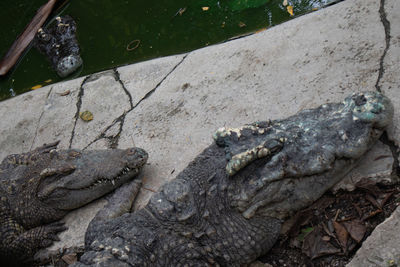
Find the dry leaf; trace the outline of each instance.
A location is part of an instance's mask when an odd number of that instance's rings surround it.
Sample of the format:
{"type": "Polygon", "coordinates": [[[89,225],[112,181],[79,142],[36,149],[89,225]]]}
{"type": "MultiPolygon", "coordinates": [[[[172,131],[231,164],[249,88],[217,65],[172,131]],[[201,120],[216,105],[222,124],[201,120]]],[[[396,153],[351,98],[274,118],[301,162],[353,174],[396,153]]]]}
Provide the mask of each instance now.
{"type": "Polygon", "coordinates": [[[259,33],[264,31],[268,29],[265,27],[266,28],[262,28],[260,29],[255,31],[255,33],[259,33]]]}
{"type": "Polygon", "coordinates": [[[358,182],[354,185],[358,188],[363,190],[377,198],[382,192],[376,184],[376,182],[365,178],[363,178],[358,182]]]}
{"type": "Polygon", "coordinates": [[[40,88],[43,86],[41,85],[36,85],[32,87],[31,86],[31,90],[35,90],[40,88]]]}
{"type": "Polygon", "coordinates": [[[360,243],[362,240],[366,232],[366,227],[361,221],[357,220],[352,220],[354,221],[344,222],[342,223],[352,238],[353,239],[358,243],[360,243]]]}
{"type": "Polygon", "coordinates": [[[238,26],[241,28],[246,26],[246,24],[242,22],[239,22],[238,26]]]}
{"type": "Polygon", "coordinates": [[[70,94],[70,90],[67,90],[61,93],[58,94],[61,96],[66,96],[70,94]]]}
{"type": "Polygon", "coordinates": [[[89,121],[93,120],[93,114],[89,111],[83,111],[85,112],[80,112],[79,117],[80,115],[80,118],[84,121],[89,121]]]}
{"type": "Polygon", "coordinates": [[[381,209],[382,208],[375,198],[372,195],[368,194],[365,196],[366,200],[367,200],[374,206],[378,209],[381,209]]]}
{"type": "Polygon", "coordinates": [[[49,83],[53,80],[51,79],[49,79],[45,81],[45,83],[49,83]]]}
{"type": "Polygon", "coordinates": [[[180,16],[186,11],[186,7],[182,8],[180,8],[178,12],[180,16]]]}
{"type": "Polygon", "coordinates": [[[343,226],[339,223],[335,221],[333,221],[333,225],[335,230],[335,232],[337,236],[341,246],[342,247],[344,252],[348,251],[347,250],[348,233],[344,226],[343,226]]]}
{"type": "Polygon", "coordinates": [[[340,249],[337,248],[328,242],[324,241],[319,228],[317,226],[314,230],[305,236],[302,247],[302,251],[309,257],[313,259],[326,255],[330,255],[339,253],[340,249]]]}
{"type": "Polygon", "coordinates": [[[331,238],[329,237],[331,236],[323,236],[322,239],[324,241],[329,242],[331,238]]]}
{"type": "Polygon", "coordinates": [[[293,8],[294,7],[290,5],[288,6],[287,7],[287,11],[292,17],[294,15],[293,8]]]}
{"type": "Polygon", "coordinates": [[[73,264],[73,263],[77,262],[77,254],[75,253],[71,253],[73,254],[69,254],[62,256],[62,260],[69,265],[73,264]]]}
{"type": "Polygon", "coordinates": [[[209,10],[209,7],[202,7],[202,10],[205,11],[209,10]]]}

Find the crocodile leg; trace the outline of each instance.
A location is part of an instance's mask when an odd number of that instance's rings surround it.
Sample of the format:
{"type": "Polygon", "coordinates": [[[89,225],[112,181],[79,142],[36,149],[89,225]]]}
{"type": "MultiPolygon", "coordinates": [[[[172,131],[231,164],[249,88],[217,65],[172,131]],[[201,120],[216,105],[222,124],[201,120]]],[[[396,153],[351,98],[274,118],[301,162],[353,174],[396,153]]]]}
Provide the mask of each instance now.
{"type": "Polygon", "coordinates": [[[102,209],[98,212],[94,218],[90,223],[86,232],[85,239],[85,246],[89,246],[95,237],[90,233],[94,233],[91,229],[96,229],[100,228],[108,221],[112,219],[120,216],[131,211],[132,206],[136,197],[139,192],[141,185],[141,179],[136,179],[128,183],[115,190],[115,191],[108,199],[108,204],[102,209]]]}
{"type": "Polygon", "coordinates": [[[50,246],[53,242],[59,240],[57,233],[61,232],[67,229],[62,222],[57,222],[43,226],[33,228],[26,231],[23,227],[10,217],[2,223],[1,227],[2,231],[7,230],[2,235],[4,238],[1,245],[1,257],[3,263],[12,264],[8,262],[3,262],[6,258],[11,259],[16,258],[26,260],[31,258],[37,250],[50,246]]]}

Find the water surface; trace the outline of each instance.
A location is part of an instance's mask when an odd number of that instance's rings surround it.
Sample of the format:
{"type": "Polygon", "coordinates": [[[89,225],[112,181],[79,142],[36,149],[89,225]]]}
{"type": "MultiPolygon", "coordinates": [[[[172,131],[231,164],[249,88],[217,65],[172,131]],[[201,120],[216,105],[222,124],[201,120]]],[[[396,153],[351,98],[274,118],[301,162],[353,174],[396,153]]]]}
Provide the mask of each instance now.
{"type": "MultiPolygon", "coordinates": [[[[78,29],[77,35],[84,64],[78,72],[66,79],[70,79],[119,66],[159,57],[187,52],[202,47],[222,42],[234,37],[264,29],[288,20],[302,14],[319,8],[334,0],[287,0],[287,6],[284,0],[176,0],[172,1],[160,0],[79,0],[70,0],[60,14],[68,14],[76,20],[78,29]],[[293,17],[288,10],[288,6],[293,6],[293,17]],[[133,49],[138,44],[137,48],[133,49]]],[[[47,85],[61,80],[52,69],[48,61],[35,48],[29,48],[16,67],[7,75],[0,78],[0,100],[28,91],[32,88],[47,85]]],[[[47,0],[0,0],[0,58],[5,54],[13,42],[33,17],[39,7],[47,2],[47,0]]]]}

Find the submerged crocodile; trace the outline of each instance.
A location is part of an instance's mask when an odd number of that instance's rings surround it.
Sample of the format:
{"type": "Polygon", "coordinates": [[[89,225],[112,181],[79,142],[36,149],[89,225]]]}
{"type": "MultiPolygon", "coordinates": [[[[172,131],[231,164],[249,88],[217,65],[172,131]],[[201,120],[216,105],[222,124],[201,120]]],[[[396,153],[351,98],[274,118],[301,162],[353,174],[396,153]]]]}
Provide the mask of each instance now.
{"type": "Polygon", "coordinates": [[[304,110],[286,119],[260,122],[234,129],[220,128],[214,135],[215,142],[198,155],[175,179],[163,185],[159,192],[153,195],[146,207],[134,213],[126,213],[118,217],[98,216],[90,225],[85,238],[85,252],[74,267],[94,266],[238,266],[251,262],[269,250],[277,240],[283,220],[298,210],[309,205],[340,180],[357,162],[360,157],[375,143],[393,117],[393,106],[386,97],[376,92],[354,94],[346,98],[343,103],[329,103],[314,109],[304,110]]]}
{"type": "Polygon", "coordinates": [[[37,33],[33,43],[36,48],[49,59],[54,69],[60,77],[65,77],[76,71],[81,66],[83,62],[80,56],[80,51],[76,36],[76,23],[69,15],[62,17],[56,17],[56,21],[55,24],[48,28],[40,28],[37,33]]]}
{"type": "Polygon", "coordinates": [[[58,240],[57,233],[66,229],[62,223],[57,221],[64,217],[68,211],[78,208],[102,196],[134,178],[148,158],[147,153],[139,148],[104,150],[82,151],[73,149],[61,150],[56,149],[58,142],[35,149],[28,153],[10,155],[6,157],[0,165],[0,259],[3,266],[18,265],[30,260],[35,252],[40,249],[51,245],[53,241],[58,240]]]}

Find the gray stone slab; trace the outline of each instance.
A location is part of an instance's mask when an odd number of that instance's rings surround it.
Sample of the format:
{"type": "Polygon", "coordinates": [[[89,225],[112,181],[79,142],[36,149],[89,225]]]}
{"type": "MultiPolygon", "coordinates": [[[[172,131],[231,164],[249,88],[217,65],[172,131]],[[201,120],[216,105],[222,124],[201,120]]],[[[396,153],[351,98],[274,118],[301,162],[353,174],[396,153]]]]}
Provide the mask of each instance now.
{"type": "Polygon", "coordinates": [[[399,178],[392,176],[392,170],[394,161],[392,153],[389,147],[381,142],[379,140],[371,149],[368,153],[363,156],[356,168],[355,168],[341,181],[333,188],[334,193],[340,189],[351,191],[355,190],[355,184],[362,179],[366,179],[374,181],[378,183],[389,184],[397,183],[399,178]]]}
{"type": "Polygon", "coordinates": [[[396,0],[385,0],[385,10],[387,21],[391,24],[386,26],[390,32],[388,39],[389,44],[386,56],[384,57],[383,64],[383,75],[380,84],[381,89],[387,96],[391,98],[395,108],[394,123],[389,132],[391,138],[395,141],[397,145],[400,145],[400,85],[400,72],[399,68],[400,56],[400,1],[396,0]]]}
{"type": "Polygon", "coordinates": [[[152,96],[144,101],[126,116],[126,120],[133,123],[125,123],[119,144],[122,148],[134,144],[149,151],[149,165],[145,170],[145,187],[152,190],[142,190],[137,207],[142,207],[147,201],[154,190],[181,171],[199,152],[212,142],[211,135],[218,128],[224,126],[234,127],[260,120],[283,118],[293,114],[302,109],[314,107],[329,101],[340,101],[351,92],[370,90],[375,90],[375,84],[378,77],[379,63],[385,44],[385,35],[378,11],[379,1],[354,1],[350,0],[324,10],[304,16],[257,34],[230,42],[202,49],[189,53],[182,62],[159,86],[152,96]]]}
{"type": "Polygon", "coordinates": [[[33,147],[34,140],[37,133],[38,125],[41,116],[43,112],[43,107],[51,87],[47,87],[22,95],[21,95],[0,103],[0,113],[2,117],[0,121],[0,161],[9,154],[18,153],[31,150],[33,147]]]}
{"type": "Polygon", "coordinates": [[[346,267],[363,267],[367,266],[374,267],[400,266],[400,240],[399,236],[400,226],[400,207],[398,207],[390,217],[381,224],[377,226],[371,235],[363,242],[362,246],[352,260],[346,267]]]}

